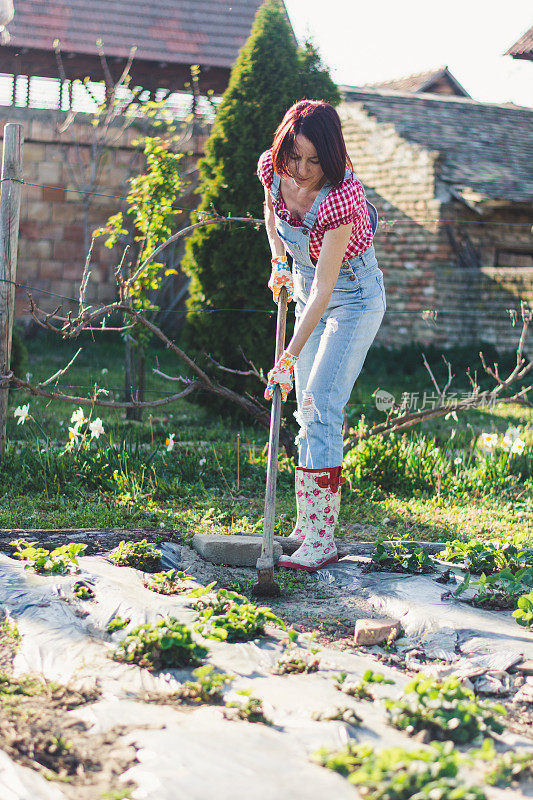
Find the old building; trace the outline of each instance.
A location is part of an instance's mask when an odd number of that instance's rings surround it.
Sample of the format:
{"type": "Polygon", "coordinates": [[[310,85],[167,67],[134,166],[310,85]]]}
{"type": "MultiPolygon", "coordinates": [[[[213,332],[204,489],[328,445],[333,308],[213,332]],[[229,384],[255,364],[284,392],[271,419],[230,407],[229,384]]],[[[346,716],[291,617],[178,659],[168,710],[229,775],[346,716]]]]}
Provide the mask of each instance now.
{"type": "MultiPolygon", "coordinates": [[[[343,86],[344,100],[341,111],[348,148],[355,170],[381,214],[382,222],[376,241],[377,254],[385,276],[388,295],[388,310],[378,337],[382,343],[431,342],[448,345],[486,340],[506,349],[515,349],[521,325],[513,327],[509,309],[519,313],[521,299],[533,304],[533,110],[516,106],[482,103],[463,97],[343,86]]],[[[532,344],[532,330],[527,341],[532,344]]]]}
{"type": "Polygon", "coordinates": [[[519,40],[506,51],[505,55],[510,55],[516,59],[533,60],[533,26],[521,36],[519,40]]]}
{"type": "Polygon", "coordinates": [[[391,89],[403,92],[440,94],[452,95],[462,97],[470,97],[470,96],[449,70],[446,65],[438,69],[415,74],[405,77],[369,84],[363,88],[391,89]]]}
{"type": "MultiPolygon", "coordinates": [[[[123,205],[120,199],[127,191],[126,179],[141,167],[142,158],[132,142],[139,136],[135,124],[120,133],[123,120],[119,118],[113,124],[117,135],[110,136],[96,182],[90,179],[96,138],[91,120],[106,91],[120,76],[134,47],[130,88],[143,87],[143,98],[166,99],[178,117],[187,113],[191,104],[191,65],[198,65],[199,99],[207,93],[222,94],[228,82],[231,69],[239,50],[249,35],[260,0],[235,0],[229,6],[214,0],[153,0],[149,4],[139,0],[92,0],[57,0],[47,3],[36,0],[16,0],[14,20],[9,24],[10,42],[0,46],[0,131],[7,121],[20,122],[24,125],[24,185],[22,193],[17,281],[36,288],[32,291],[44,308],[53,309],[62,301],[65,310],[69,308],[68,298],[76,298],[87,249],[87,231],[100,226],[123,205]],[[87,205],[83,189],[100,192],[87,205]]],[[[115,284],[113,275],[114,255],[99,244],[95,250],[88,295],[89,302],[107,301],[114,296],[115,284]]],[[[25,288],[16,289],[16,312],[19,317],[26,315],[28,304],[25,288]]],[[[184,146],[198,157],[201,153],[205,137],[194,135],[184,146]]],[[[196,197],[190,193],[184,203],[196,204],[196,197]]],[[[121,93],[127,102],[127,88],[121,93]]]]}

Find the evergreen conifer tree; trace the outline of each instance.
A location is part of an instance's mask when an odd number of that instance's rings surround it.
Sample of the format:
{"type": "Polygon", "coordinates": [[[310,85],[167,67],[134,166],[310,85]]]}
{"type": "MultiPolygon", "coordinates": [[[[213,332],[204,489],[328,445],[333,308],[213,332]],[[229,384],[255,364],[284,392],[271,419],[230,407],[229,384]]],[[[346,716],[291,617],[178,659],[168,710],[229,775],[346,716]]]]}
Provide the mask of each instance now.
{"type": "MultiPolygon", "coordinates": [[[[278,0],[266,0],[257,13],[250,37],[240,51],[206,145],[205,156],[199,163],[201,201],[198,211],[215,210],[222,215],[263,217],[264,191],[256,175],[257,161],[261,153],[271,145],[274,133],[287,109],[295,102],[306,97],[339,103],[338,89],[321,63],[316,49],[308,42],[303,49],[297,46],[282,3],[278,0]]],[[[192,351],[209,353],[225,366],[241,369],[246,367],[239,348],[260,368],[268,370],[273,363],[276,307],[266,284],[270,273],[270,252],[264,227],[231,224],[199,228],[189,238],[183,263],[184,270],[191,278],[187,324],[184,331],[187,347],[192,351]],[[238,309],[254,309],[258,313],[242,312],[238,309]],[[270,308],[274,313],[261,313],[270,308]]],[[[257,393],[259,385],[256,379],[245,379],[224,373],[224,383],[240,391],[251,390],[257,393]]]]}

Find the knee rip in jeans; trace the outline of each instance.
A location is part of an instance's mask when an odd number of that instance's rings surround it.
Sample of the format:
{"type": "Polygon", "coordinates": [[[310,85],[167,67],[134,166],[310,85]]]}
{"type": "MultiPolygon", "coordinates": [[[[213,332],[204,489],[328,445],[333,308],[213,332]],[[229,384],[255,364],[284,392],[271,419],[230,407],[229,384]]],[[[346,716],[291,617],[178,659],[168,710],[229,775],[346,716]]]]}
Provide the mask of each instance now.
{"type": "Polygon", "coordinates": [[[312,424],[315,420],[315,411],[319,419],[321,422],[321,417],[315,402],[314,395],[308,391],[304,391],[302,395],[302,403],[301,410],[294,412],[295,418],[300,427],[299,433],[296,438],[296,443],[304,440],[307,434],[309,424],[312,424]]]}
{"type": "Polygon", "coordinates": [[[326,332],[327,334],[332,333],[337,333],[339,324],[337,319],[333,317],[329,317],[326,323],[326,332]]]}

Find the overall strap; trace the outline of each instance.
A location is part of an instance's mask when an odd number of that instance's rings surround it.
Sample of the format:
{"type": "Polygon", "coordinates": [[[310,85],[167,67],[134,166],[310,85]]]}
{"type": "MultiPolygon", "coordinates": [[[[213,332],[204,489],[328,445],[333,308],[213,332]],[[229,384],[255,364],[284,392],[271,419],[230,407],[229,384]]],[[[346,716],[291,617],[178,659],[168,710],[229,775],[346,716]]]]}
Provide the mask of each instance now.
{"type": "Polygon", "coordinates": [[[274,202],[277,203],[279,198],[280,186],[280,176],[274,172],[272,183],[270,187],[270,192],[274,202]]]}
{"type": "Polygon", "coordinates": [[[303,222],[303,226],[309,230],[311,230],[316,220],[321,202],[322,202],[333,187],[331,183],[327,182],[318,193],[311,208],[307,213],[303,222]]]}
{"type": "Polygon", "coordinates": [[[352,178],[358,181],[362,188],[366,203],[370,221],[373,237],[375,234],[378,226],[379,218],[378,213],[376,208],[373,204],[369,202],[366,196],[366,192],[363,184],[361,180],[357,178],[357,177],[353,171],[347,168],[345,172],[345,178],[352,178]]]}

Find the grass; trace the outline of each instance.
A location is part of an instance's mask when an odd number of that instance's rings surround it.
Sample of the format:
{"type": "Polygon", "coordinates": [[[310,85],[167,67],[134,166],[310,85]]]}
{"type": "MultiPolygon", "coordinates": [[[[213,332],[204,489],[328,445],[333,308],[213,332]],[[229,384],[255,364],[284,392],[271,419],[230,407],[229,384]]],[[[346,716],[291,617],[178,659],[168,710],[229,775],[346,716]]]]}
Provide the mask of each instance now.
{"type": "MultiPolygon", "coordinates": [[[[7,435],[9,444],[0,472],[0,528],[162,528],[175,530],[185,541],[197,532],[226,533],[261,531],[266,471],[266,432],[236,419],[217,417],[212,410],[189,401],[178,401],[145,413],[142,424],[126,420],[123,410],[96,408],[91,418],[101,417],[106,434],[88,451],[65,453],[71,414],[78,406],[24,395],[20,391],[11,393],[7,435]],[[13,416],[14,407],[27,403],[42,431],[30,420],[18,427],[13,416]],[[167,453],[164,441],[174,433],[175,449],[167,453]]],[[[412,429],[392,447],[363,448],[354,461],[358,477],[345,486],[337,534],[349,540],[374,540],[379,533],[390,539],[405,534],[411,539],[434,540],[519,536],[533,542],[533,409],[514,404],[460,414],[458,420],[441,418],[412,429]],[[519,459],[507,464],[491,463],[476,472],[467,469],[473,441],[483,432],[504,434],[509,426],[518,427],[527,447],[519,459]],[[450,442],[463,462],[450,470],[450,442]]],[[[122,342],[108,334],[94,341],[63,342],[47,334],[28,341],[28,365],[34,381],[45,379],[66,364],[81,344],[84,349],[59,386],[71,385],[73,394],[87,394],[95,383],[120,397],[123,383],[122,342]]],[[[368,425],[384,420],[376,408],[371,394],[380,387],[400,398],[403,392],[428,394],[433,388],[415,347],[405,351],[402,359],[376,348],[372,348],[347,409],[351,426],[357,424],[363,412],[368,425]]],[[[288,534],[294,525],[293,464],[282,454],[279,464],[276,534],[288,534]]],[[[165,349],[153,348],[146,361],[150,365],[158,358],[161,370],[169,374],[185,374],[179,362],[165,349]]],[[[174,392],[175,386],[148,372],[147,398],[174,392]]],[[[424,349],[438,375],[440,355],[424,349]]],[[[458,352],[459,361],[477,366],[474,347],[470,361],[464,352],[458,352]]],[[[455,391],[468,390],[467,379],[460,381],[455,391]]],[[[290,421],[294,403],[288,402],[285,408],[290,421]]]]}

